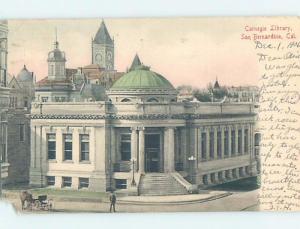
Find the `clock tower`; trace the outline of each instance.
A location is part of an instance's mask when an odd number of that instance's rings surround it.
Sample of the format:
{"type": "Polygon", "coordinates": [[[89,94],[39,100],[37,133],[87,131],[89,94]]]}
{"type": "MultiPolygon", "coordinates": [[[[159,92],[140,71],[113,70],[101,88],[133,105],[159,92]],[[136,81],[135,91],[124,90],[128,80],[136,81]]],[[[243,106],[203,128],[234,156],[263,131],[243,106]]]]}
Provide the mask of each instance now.
{"type": "Polygon", "coordinates": [[[92,64],[97,64],[102,68],[106,70],[114,70],[114,41],[110,36],[103,20],[102,21],[100,27],[97,32],[95,36],[92,40],[92,64]]]}

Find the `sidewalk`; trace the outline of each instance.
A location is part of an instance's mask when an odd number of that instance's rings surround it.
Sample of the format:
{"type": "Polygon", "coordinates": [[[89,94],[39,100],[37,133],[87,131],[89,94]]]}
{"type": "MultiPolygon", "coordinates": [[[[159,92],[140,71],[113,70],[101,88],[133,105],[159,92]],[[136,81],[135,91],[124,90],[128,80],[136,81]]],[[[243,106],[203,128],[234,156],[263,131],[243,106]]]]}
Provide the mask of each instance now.
{"type": "Polygon", "coordinates": [[[196,203],[209,201],[225,197],[231,195],[231,193],[230,192],[222,191],[207,191],[206,193],[196,194],[184,195],[162,196],[131,196],[119,197],[118,199],[118,203],[121,204],[126,204],[153,205],[176,204],[174,205],[183,204],[196,203]]]}

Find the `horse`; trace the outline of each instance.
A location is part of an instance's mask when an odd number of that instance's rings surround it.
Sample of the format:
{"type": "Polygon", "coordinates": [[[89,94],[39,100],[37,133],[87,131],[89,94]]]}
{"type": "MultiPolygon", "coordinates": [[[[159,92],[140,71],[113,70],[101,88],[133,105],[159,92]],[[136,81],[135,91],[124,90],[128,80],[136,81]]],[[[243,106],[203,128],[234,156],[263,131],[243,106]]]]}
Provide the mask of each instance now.
{"type": "Polygon", "coordinates": [[[22,191],[20,194],[20,198],[22,206],[22,210],[26,209],[25,208],[25,202],[27,202],[27,204],[30,204],[30,208],[34,200],[32,194],[25,190],[26,191],[22,191]]]}

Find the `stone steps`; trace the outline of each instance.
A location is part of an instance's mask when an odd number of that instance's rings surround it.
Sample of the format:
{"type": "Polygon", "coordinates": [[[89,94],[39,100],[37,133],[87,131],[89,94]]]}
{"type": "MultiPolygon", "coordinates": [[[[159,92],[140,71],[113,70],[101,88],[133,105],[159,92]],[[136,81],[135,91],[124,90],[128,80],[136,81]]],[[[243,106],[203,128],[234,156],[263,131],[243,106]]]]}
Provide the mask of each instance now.
{"type": "Polygon", "coordinates": [[[138,189],[139,191],[139,195],[146,195],[150,196],[161,195],[178,195],[187,194],[187,191],[184,186],[183,186],[173,177],[169,174],[161,173],[148,173],[144,175],[141,178],[138,189]]]}

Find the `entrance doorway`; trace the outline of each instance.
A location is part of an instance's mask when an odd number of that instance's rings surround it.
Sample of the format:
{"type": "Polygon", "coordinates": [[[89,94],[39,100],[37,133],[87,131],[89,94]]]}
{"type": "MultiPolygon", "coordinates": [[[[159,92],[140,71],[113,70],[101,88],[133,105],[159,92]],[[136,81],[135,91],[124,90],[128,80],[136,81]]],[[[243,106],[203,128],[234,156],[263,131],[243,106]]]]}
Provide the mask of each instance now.
{"type": "Polygon", "coordinates": [[[160,134],[145,134],[145,172],[160,172],[161,168],[160,164],[161,160],[161,143],[160,134]]]}

